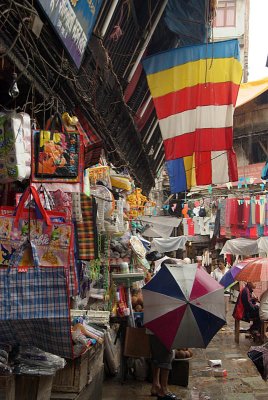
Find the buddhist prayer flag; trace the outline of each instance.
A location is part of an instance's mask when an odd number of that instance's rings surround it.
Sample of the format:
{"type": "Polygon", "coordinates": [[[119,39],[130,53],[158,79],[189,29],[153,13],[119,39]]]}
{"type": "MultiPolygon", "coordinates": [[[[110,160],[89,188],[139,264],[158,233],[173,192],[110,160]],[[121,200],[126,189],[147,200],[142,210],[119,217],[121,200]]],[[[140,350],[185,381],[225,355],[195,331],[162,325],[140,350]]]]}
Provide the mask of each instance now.
{"type": "Polygon", "coordinates": [[[242,67],[239,60],[239,44],[237,40],[230,40],[220,42],[177,48],[146,58],[143,62],[149,86],[154,102],[164,143],[165,154],[172,192],[175,193],[189,189],[193,186],[237,181],[237,171],[236,158],[233,148],[233,113],[242,76],[242,67]]]}

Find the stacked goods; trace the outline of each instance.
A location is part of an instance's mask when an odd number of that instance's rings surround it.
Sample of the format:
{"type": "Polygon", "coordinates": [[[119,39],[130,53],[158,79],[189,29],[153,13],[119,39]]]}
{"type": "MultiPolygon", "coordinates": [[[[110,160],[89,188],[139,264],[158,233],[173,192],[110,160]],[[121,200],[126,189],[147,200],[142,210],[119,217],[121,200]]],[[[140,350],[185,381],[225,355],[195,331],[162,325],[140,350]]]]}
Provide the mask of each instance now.
{"type": "Polygon", "coordinates": [[[131,298],[133,311],[138,312],[143,312],[143,299],[142,294],[140,289],[133,289],[132,292],[132,296],[131,298]]]}
{"type": "Polygon", "coordinates": [[[182,348],[184,349],[179,349],[175,350],[175,359],[188,359],[193,357],[193,353],[192,350],[191,350],[187,348],[182,348]]]}

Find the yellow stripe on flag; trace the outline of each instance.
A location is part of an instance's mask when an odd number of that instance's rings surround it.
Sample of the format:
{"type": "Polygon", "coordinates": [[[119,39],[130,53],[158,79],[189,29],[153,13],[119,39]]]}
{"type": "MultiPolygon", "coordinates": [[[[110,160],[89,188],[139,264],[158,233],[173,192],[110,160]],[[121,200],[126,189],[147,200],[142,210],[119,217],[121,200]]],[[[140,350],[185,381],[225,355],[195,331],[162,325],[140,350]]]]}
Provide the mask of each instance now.
{"type": "Polygon", "coordinates": [[[165,95],[169,93],[178,91],[186,87],[191,87],[198,84],[223,82],[231,81],[236,84],[240,84],[242,73],[242,65],[236,58],[221,58],[219,59],[214,59],[200,60],[193,62],[191,62],[178,66],[156,73],[147,76],[148,84],[153,98],[165,95]]]}
{"type": "Polygon", "coordinates": [[[196,186],[195,170],[194,165],[194,155],[190,156],[188,156],[183,158],[185,171],[187,184],[187,188],[189,189],[193,186],[196,186]]]}

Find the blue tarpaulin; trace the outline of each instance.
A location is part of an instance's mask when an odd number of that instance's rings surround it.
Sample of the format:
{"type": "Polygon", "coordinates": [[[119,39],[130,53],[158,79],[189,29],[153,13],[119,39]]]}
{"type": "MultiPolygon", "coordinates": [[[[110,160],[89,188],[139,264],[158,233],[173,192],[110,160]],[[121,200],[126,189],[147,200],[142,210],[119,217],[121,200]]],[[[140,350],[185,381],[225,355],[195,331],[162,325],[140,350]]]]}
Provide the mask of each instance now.
{"type": "Polygon", "coordinates": [[[169,29],[173,32],[179,35],[180,39],[180,45],[188,45],[200,43],[205,43],[207,38],[206,16],[208,13],[208,8],[209,0],[169,0],[166,7],[165,14],[165,21],[169,29]]]}

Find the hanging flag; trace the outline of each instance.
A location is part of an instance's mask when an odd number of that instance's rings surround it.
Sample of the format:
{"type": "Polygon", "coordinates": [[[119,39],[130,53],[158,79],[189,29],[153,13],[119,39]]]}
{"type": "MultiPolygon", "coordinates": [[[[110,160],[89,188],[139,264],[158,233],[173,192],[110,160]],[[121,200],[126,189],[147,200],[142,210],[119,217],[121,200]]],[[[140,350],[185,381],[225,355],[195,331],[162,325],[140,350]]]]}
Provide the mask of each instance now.
{"type": "Polygon", "coordinates": [[[239,61],[239,44],[236,39],[227,41],[177,48],[146,58],[143,63],[148,83],[154,102],[164,143],[165,153],[171,186],[176,192],[186,190],[193,186],[215,183],[222,183],[237,180],[237,173],[236,158],[233,149],[233,113],[242,76],[242,67],[239,61]],[[219,166],[225,170],[221,171],[214,166],[219,166]]]}

